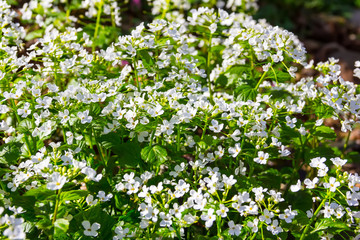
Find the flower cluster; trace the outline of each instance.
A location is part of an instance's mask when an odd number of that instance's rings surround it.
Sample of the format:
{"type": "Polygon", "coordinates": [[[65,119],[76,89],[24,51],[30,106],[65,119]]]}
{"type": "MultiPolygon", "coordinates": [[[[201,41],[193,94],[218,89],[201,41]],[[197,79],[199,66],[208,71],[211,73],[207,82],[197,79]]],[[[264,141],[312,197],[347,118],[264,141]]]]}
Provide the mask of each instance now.
{"type": "MultiPolygon", "coordinates": [[[[341,79],[340,68],[335,59],[313,65],[306,62],[306,50],[294,34],[243,13],[230,13],[224,10],[204,7],[189,10],[189,16],[178,15],[176,22],[165,16],[172,11],[167,5],[164,16],[147,24],[141,23],[127,35],[122,35],[109,44],[96,44],[100,22],[96,23],[94,37],[77,25],[64,27],[44,24],[42,33],[32,41],[22,44],[28,35],[20,24],[14,23],[16,15],[4,1],[0,1],[2,25],[0,65],[0,129],[2,137],[0,152],[2,198],[0,202],[2,234],[8,238],[23,239],[27,237],[76,239],[84,236],[107,239],[171,237],[189,239],[204,236],[223,238],[314,238],[323,236],[318,226],[326,226],[326,234],[354,237],[359,230],[359,176],[342,171],[342,166],[354,156],[347,152],[348,138],[360,119],[360,97],[357,85],[341,79]],[[343,151],[330,146],[341,130],[348,135],[343,151]],[[311,68],[318,72],[317,76],[302,78],[298,76],[299,68],[311,68]],[[325,123],[330,118],[338,122],[339,129],[332,128],[325,123]]],[[[87,17],[100,16],[102,11],[113,16],[116,7],[113,1],[84,1],[81,6],[88,8],[87,17]]],[[[40,7],[36,0],[22,7],[23,20],[40,7]]],[[[229,1],[226,8],[239,5],[240,1],[229,1]]],[[[50,3],[44,7],[52,11],[50,3]]]]}

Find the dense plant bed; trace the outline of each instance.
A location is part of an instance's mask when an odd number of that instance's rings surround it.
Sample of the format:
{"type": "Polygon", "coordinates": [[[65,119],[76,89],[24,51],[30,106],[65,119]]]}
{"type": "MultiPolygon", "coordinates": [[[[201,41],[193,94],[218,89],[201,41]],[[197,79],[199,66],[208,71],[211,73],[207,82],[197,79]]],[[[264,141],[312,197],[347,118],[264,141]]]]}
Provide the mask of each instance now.
{"type": "Polygon", "coordinates": [[[306,60],[306,51],[294,34],[243,13],[229,13],[224,10],[204,7],[190,10],[187,18],[166,8],[152,23],[139,25],[128,35],[119,35],[114,43],[99,42],[101,11],[115,19],[112,6],[108,12],[104,0],[93,5],[100,15],[87,13],[89,18],[97,16],[93,34],[71,23],[70,9],[64,19],[69,27],[48,23],[36,22],[39,36],[29,29],[31,18],[17,17],[5,2],[1,1],[0,104],[2,144],[0,148],[1,182],[0,199],[1,229],[4,239],[121,239],[125,238],[146,239],[310,239],[329,238],[344,239],[359,238],[359,175],[342,171],[342,166],[358,157],[357,153],[346,151],[350,134],[360,119],[360,87],[341,78],[340,67],[335,59],[313,65],[306,60]],[[323,122],[328,118],[338,121],[347,137],[342,150],[331,146],[338,134],[323,122]],[[302,78],[297,74],[302,67],[317,70],[317,76],[302,78]],[[16,22],[20,19],[26,29],[16,22]]]}

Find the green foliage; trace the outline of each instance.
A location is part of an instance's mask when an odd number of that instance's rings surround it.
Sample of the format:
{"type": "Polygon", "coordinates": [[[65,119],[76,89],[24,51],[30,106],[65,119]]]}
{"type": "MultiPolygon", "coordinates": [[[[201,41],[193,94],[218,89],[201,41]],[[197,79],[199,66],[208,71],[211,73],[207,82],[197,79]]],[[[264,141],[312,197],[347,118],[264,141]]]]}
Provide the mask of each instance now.
{"type": "Polygon", "coordinates": [[[3,164],[7,165],[16,164],[21,154],[21,147],[24,145],[19,142],[9,142],[11,143],[4,144],[0,146],[0,163],[3,164]]]}
{"type": "Polygon", "coordinates": [[[147,163],[155,166],[159,166],[164,163],[168,160],[167,156],[167,152],[166,149],[165,149],[159,145],[155,145],[153,146],[147,146],[141,150],[141,156],[143,160],[147,163]]]}

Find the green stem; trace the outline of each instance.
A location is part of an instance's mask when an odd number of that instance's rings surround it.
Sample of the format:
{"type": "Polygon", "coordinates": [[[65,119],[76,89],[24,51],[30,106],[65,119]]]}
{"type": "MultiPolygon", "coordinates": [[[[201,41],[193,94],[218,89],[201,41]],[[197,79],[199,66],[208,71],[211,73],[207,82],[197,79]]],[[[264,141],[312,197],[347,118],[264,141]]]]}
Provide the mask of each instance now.
{"type": "Polygon", "coordinates": [[[69,17],[71,12],[70,6],[69,5],[69,1],[67,0],[66,3],[66,23],[69,23],[70,21],[69,17]]]}
{"type": "Polygon", "coordinates": [[[177,126],[177,150],[179,153],[180,149],[180,134],[181,128],[179,123],[177,126]]]}
{"type": "Polygon", "coordinates": [[[207,115],[206,113],[205,120],[205,126],[204,126],[201,138],[201,141],[204,137],[207,129],[208,123],[207,124],[208,119],[207,115]]]}
{"type": "Polygon", "coordinates": [[[65,129],[63,126],[62,129],[63,135],[64,143],[67,143],[66,134],[65,129]]]}
{"type": "Polygon", "coordinates": [[[135,78],[134,81],[134,85],[138,87],[138,88],[139,93],[141,89],[140,82],[138,77],[137,68],[137,64],[136,66],[137,59],[135,58],[133,59],[134,71],[135,78]]]}
{"type": "Polygon", "coordinates": [[[54,212],[53,215],[52,224],[54,224],[56,220],[57,212],[58,214],[58,209],[60,205],[60,197],[61,189],[60,189],[58,190],[57,191],[57,195],[56,199],[54,212]]]}
{"type": "Polygon", "coordinates": [[[329,193],[328,195],[327,193],[327,195],[320,204],[315,212],[309,222],[306,226],[300,238],[300,240],[301,240],[305,239],[306,235],[306,234],[308,231],[310,227],[316,218],[318,214],[322,208],[322,207],[325,203],[328,198],[329,193]]]}
{"type": "Polygon", "coordinates": [[[99,7],[97,15],[96,24],[93,40],[92,52],[95,52],[96,42],[96,38],[97,38],[100,25],[101,14],[102,14],[103,1],[100,1],[99,7]]]}
{"type": "Polygon", "coordinates": [[[163,11],[161,17],[161,19],[164,19],[168,10],[169,10],[170,6],[170,1],[172,0],[166,0],[166,7],[163,11]]]}
{"type": "Polygon", "coordinates": [[[258,89],[260,85],[263,81],[267,73],[267,71],[263,73],[260,79],[255,88],[256,91],[258,89]]]}
{"type": "Polygon", "coordinates": [[[342,160],[344,157],[345,152],[348,146],[349,138],[350,140],[351,131],[349,131],[348,136],[347,134],[346,140],[344,144],[341,156],[342,160]]]}
{"type": "Polygon", "coordinates": [[[221,233],[221,217],[219,216],[218,215],[216,220],[217,228],[217,234],[220,240],[222,238],[221,233]]]}
{"type": "Polygon", "coordinates": [[[151,147],[153,145],[153,141],[157,126],[158,126],[158,117],[156,120],[155,128],[152,132],[151,134],[149,146],[151,147]]]}
{"type": "MultiPolygon", "coordinates": [[[[255,239],[255,238],[258,234],[258,232],[255,232],[250,239],[251,240],[255,239]]],[[[258,226],[258,230],[260,228],[262,228],[263,222],[261,222],[259,228],[258,226]]]]}
{"type": "Polygon", "coordinates": [[[207,51],[208,51],[207,60],[207,64],[206,68],[208,81],[209,95],[211,105],[212,104],[214,104],[213,97],[213,93],[211,87],[210,72],[211,74],[210,63],[212,55],[212,34],[210,34],[209,43],[208,43],[209,45],[207,51]]]}

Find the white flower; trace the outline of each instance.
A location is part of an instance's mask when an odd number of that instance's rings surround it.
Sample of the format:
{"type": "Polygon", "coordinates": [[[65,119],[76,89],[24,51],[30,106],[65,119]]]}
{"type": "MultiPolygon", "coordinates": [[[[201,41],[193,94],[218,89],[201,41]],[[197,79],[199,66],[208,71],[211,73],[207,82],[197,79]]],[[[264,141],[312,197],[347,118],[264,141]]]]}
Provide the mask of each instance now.
{"type": "Polygon", "coordinates": [[[259,219],[260,221],[264,221],[267,223],[265,224],[270,224],[271,222],[271,218],[275,217],[274,216],[274,213],[270,211],[267,209],[265,209],[263,213],[264,214],[260,216],[259,219]]]}
{"type": "Polygon", "coordinates": [[[219,205],[220,209],[216,211],[216,213],[217,215],[222,217],[223,218],[227,217],[227,213],[229,210],[225,205],[221,204],[219,205]]]}
{"type": "Polygon", "coordinates": [[[90,167],[84,167],[83,169],[82,167],[81,173],[85,174],[89,180],[96,181],[94,182],[99,182],[102,178],[102,174],[97,174],[95,170],[90,167]]]}
{"type": "MultiPolygon", "coordinates": [[[[124,186],[128,189],[127,194],[130,195],[134,193],[137,193],[139,191],[140,183],[136,181],[135,182],[129,183],[128,183],[124,186]]],[[[150,188],[151,190],[151,187],[150,188]]]]}
{"type": "Polygon", "coordinates": [[[336,167],[342,167],[345,163],[346,165],[347,160],[344,160],[338,157],[334,157],[336,158],[330,158],[330,159],[336,167]]]}
{"type": "Polygon", "coordinates": [[[286,116],[285,119],[286,121],[286,125],[290,127],[290,128],[294,128],[295,126],[295,122],[296,124],[297,120],[296,118],[291,119],[289,116],[286,116]]]}
{"type": "Polygon", "coordinates": [[[115,228],[115,232],[117,235],[113,237],[113,240],[120,240],[126,237],[126,235],[129,231],[129,228],[125,228],[124,230],[121,226],[119,226],[115,228]]]}
{"type": "Polygon", "coordinates": [[[74,136],[72,132],[68,131],[67,133],[66,131],[66,135],[67,139],[66,140],[68,145],[72,145],[73,143],[74,136]]]}
{"type": "Polygon", "coordinates": [[[109,201],[113,196],[110,192],[107,196],[104,191],[99,191],[97,197],[101,200],[99,201],[103,201],[101,202],[109,201]]]}
{"type": "Polygon", "coordinates": [[[219,133],[223,128],[224,124],[219,124],[219,122],[218,121],[213,119],[211,122],[212,125],[210,126],[209,127],[210,130],[216,133],[219,133]]]}
{"type": "Polygon", "coordinates": [[[63,177],[59,172],[54,172],[50,177],[50,181],[51,182],[47,183],[47,188],[51,190],[58,190],[62,188],[65,183],[66,183],[67,179],[64,175],[63,177]]]}
{"type": "Polygon", "coordinates": [[[241,134],[241,133],[239,129],[237,129],[230,135],[234,140],[234,141],[238,142],[240,139],[241,138],[237,136],[241,134]]]}
{"type": "Polygon", "coordinates": [[[90,206],[96,205],[98,201],[96,198],[94,201],[94,196],[92,195],[88,195],[86,199],[87,204],[90,206]]]}
{"type": "Polygon", "coordinates": [[[277,234],[283,231],[281,227],[278,226],[279,224],[278,220],[274,220],[271,225],[269,225],[267,226],[267,230],[272,231],[270,232],[274,235],[278,235],[277,234]]]}
{"type": "Polygon", "coordinates": [[[223,174],[223,181],[226,188],[231,188],[231,186],[232,186],[237,182],[236,178],[235,180],[233,175],[230,175],[230,177],[227,177],[227,176],[223,174]]]}
{"type": "Polygon", "coordinates": [[[293,192],[298,192],[301,188],[301,182],[302,181],[298,180],[296,185],[292,185],[290,186],[290,190],[293,192]]]}
{"type": "Polygon", "coordinates": [[[36,99],[36,102],[39,104],[35,106],[36,109],[41,108],[48,109],[50,107],[52,100],[52,98],[47,96],[46,95],[43,99],[39,98],[36,99]]]}
{"type": "Polygon", "coordinates": [[[335,192],[337,187],[341,186],[340,185],[340,182],[337,182],[336,179],[337,178],[331,177],[330,176],[329,183],[323,183],[323,185],[325,188],[329,188],[331,192],[335,192]]]}
{"type": "Polygon", "coordinates": [[[80,119],[82,124],[89,123],[92,121],[92,116],[89,116],[89,110],[85,110],[84,112],[78,112],[77,115],[79,119],[80,119]]]}
{"type": "Polygon", "coordinates": [[[258,224],[259,220],[256,218],[252,221],[254,222],[249,221],[248,223],[247,221],[247,226],[251,228],[252,232],[258,232],[258,224]]]}
{"type": "Polygon", "coordinates": [[[190,225],[196,222],[197,221],[197,217],[192,215],[189,213],[185,215],[184,215],[183,219],[186,223],[190,225]]]}
{"type": "Polygon", "coordinates": [[[268,157],[269,159],[269,154],[267,153],[262,152],[264,151],[259,151],[258,153],[258,157],[254,159],[254,162],[261,164],[266,164],[268,157]]]}
{"type": "Polygon", "coordinates": [[[30,105],[27,101],[24,105],[24,108],[20,109],[17,110],[18,115],[19,115],[24,118],[25,118],[32,112],[30,108],[29,110],[30,106],[30,105]]]}
{"type": "Polygon", "coordinates": [[[206,222],[205,223],[206,228],[210,228],[213,224],[213,223],[216,219],[216,215],[214,215],[214,209],[210,208],[207,213],[204,213],[201,215],[201,219],[206,222]]]}
{"type": "Polygon", "coordinates": [[[235,158],[240,152],[241,150],[240,143],[236,143],[235,146],[236,147],[229,147],[229,150],[228,150],[231,155],[231,156],[235,158]]]}
{"type": "Polygon", "coordinates": [[[89,236],[95,237],[98,236],[97,230],[101,229],[100,228],[100,224],[95,222],[91,225],[89,221],[86,220],[82,222],[83,227],[85,228],[84,233],[84,235],[89,236]]]}
{"type": "Polygon", "coordinates": [[[234,235],[239,236],[241,232],[242,226],[240,224],[236,224],[235,226],[234,220],[233,222],[232,220],[228,222],[229,229],[229,233],[230,235],[234,235]]]}
{"type": "Polygon", "coordinates": [[[168,226],[166,227],[170,227],[172,224],[172,216],[169,214],[165,214],[164,212],[160,212],[159,216],[161,217],[162,221],[160,222],[160,226],[163,227],[168,226]]]}
{"type": "Polygon", "coordinates": [[[212,23],[209,27],[209,29],[212,35],[216,30],[217,28],[217,24],[216,23],[212,23]]]}
{"type": "Polygon", "coordinates": [[[179,206],[178,203],[174,203],[173,205],[173,209],[170,209],[169,212],[172,216],[173,215],[179,219],[181,219],[182,212],[186,209],[185,208],[184,206],[179,206]]]}
{"type": "Polygon", "coordinates": [[[277,152],[279,152],[281,157],[285,157],[290,155],[292,153],[290,151],[286,149],[284,145],[281,145],[281,149],[277,152]]]}
{"type": "Polygon", "coordinates": [[[318,168],[322,169],[326,168],[326,166],[324,162],[326,161],[326,158],[322,157],[323,158],[319,157],[317,157],[312,159],[311,160],[311,161],[309,165],[314,168],[318,168]]]}
{"type": "Polygon", "coordinates": [[[307,178],[304,180],[304,184],[306,185],[306,188],[311,189],[315,188],[317,183],[318,183],[319,179],[316,177],[312,180],[311,180],[307,178]]]}
{"type": "Polygon", "coordinates": [[[61,119],[60,123],[63,124],[68,123],[66,122],[70,119],[69,115],[69,111],[66,109],[65,108],[64,112],[59,112],[59,118],[61,119]]]}
{"type": "Polygon", "coordinates": [[[308,218],[312,218],[313,214],[313,210],[311,209],[309,210],[307,210],[306,213],[308,218]]]}
{"type": "Polygon", "coordinates": [[[291,206],[287,209],[285,209],[284,214],[280,214],[279,217],[279,218],[284,220],[288,223],[291,223],[293,218],[298,214],[296,210],[291,210],[291,206]]]}

